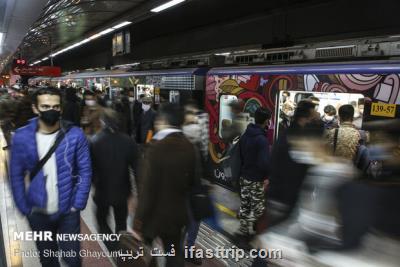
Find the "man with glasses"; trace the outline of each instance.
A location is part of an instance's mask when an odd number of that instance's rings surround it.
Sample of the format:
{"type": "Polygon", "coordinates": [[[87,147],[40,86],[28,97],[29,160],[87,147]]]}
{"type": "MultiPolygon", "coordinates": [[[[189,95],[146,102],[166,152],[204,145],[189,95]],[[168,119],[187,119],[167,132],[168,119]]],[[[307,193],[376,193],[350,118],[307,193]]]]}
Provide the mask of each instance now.
{"type": "Polygon", "coordinates": [[[59,90],[55,88],[41,88],[34,94],[32,109],[38,117],[31,120],[27,126],[17,129],[12,141],[10,168],[11,186],[16,205],[21,213],[26,216],[33,231],[50,231],[52,235],[52,241],[36,240],[36,244],[40,254],[40,261],[43,266],[60,266],[58,259],[59,251],[63,252],[63,260],[70,266],[81,266],[81,261],[79,255],[80,245],[79,241],[56,241],[56,234],[80,234],[80,211],[85,208],[90,190],[91,180],[91,167],[89,150],[87,141],[81,128],[75,127],[60,119],[61,113],[61,95],[59,90]],[[29,174],[29,185],[25,186],[25,174],[29,174]],[[74,257],[67,257],[67,252],[77,255],[74,257]]]}

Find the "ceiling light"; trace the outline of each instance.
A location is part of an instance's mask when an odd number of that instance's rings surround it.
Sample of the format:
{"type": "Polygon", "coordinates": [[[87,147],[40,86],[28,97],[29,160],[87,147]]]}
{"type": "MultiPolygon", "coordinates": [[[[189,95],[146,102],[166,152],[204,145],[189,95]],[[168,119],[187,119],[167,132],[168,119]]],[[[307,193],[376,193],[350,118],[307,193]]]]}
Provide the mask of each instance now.
{"type": "Polygon", "coordinates": [[[91,40],[95,39],[101,36],[99,35],[101,34],[96,33],[98,34],[95,34],[89,37],[88,39],[91,40]]]}
{"type": "Polygon", "coordinates": [[[41,60],[41,61],[45,61],[49,59],[50,58],[46,57],[41,60]]]}
{"type": "Polygon", "coordinates": [[[97,34],[101,35],[99,36],[107,34],[115,30],[113,28],[109,28],[107,29],[102,31],[97,34]]]}
{"type": "Polygon", "coordinates": [[[0,32],[0,46],[2,46],[4,33],[0,32]]]}
{"type": "Polygon", "coordinates": [[[213,55],[220,56],[228,56],[232,53],[228,52],[223,52],[225,53],[216,53],[213,55]]]}
{"type": "Polygon", "coordinates": [[[186,0],[172,0],[152,9],[151,8],[151,12],[157,13],[169,8],[185,1],[186,0]]]}
{"type": "Polygon", "coordinates": [[[114,29],[118,29],[127,25],[131,24],[133,22],[125,21],[112,27],[114,29]]]}

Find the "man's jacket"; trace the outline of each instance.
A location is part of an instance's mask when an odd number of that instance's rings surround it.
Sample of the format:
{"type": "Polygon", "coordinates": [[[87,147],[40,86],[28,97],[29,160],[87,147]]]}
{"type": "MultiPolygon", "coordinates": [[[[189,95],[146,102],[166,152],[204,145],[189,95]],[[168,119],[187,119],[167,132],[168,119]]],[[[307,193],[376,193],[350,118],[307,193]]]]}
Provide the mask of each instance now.
{"type": "Polygon", "coordinates": [[[254,124],[249,124],[245,132],[240,139],[240,150],[242,162],[241,172],[241,176],[246,179],[255,182],[263,182],[267,178],[268,174],[270,161],[269,150],[269,145],[265,130],[259,126],[254,124]]]}
{"type": "MultiPolygon", "coordinates": [[[[91,177],[92,173],[89,149],[87,140],[82,130],[77,127],[71,127],[55,151],[57,168],[58,204],[60,214],[68,213],[72,207],[79,210],[85,209],[91,184],[91,177]]],[[[38,119],[34,118],[24,127],[17,129],[13,138],[12,143],[10,166],[11,187],[16,204],[19,210],[25,215],[30,213],[33,207],[42,209],[46,208],[47,200],[46,184],[44,175],[41,169],[25,189],[25,176],[34,169],[39,160],[36,139],[36,134],[38,127],[38,119]]]]}

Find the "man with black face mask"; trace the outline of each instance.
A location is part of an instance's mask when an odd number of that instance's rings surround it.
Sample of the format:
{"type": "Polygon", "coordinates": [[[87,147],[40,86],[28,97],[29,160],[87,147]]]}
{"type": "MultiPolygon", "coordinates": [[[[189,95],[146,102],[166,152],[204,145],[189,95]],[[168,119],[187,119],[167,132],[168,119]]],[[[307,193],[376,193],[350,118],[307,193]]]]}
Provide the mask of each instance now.
{"type": "MultiPolygon", "coordinates": [[[[57,255],[57,251],[74,251],[79,256],[80,245],[79,241],[69,241],[57,243],[55,234],[80,234],[80,211],[85,208],[90,190],[91,180],[91,170],[90,155],[87,140],[81,129],[73,126],[64,121],[60,120],[61,112],[61,95],[59,90],[55,88],[41,88],[34,95],[32,109],[38,117],[31,120],[27,126],[17,129],[13,138],[10,165],[10,173],[12,190],[16,205],[21,213],[26,216],[33,231],[50,231],[52,235],[52,241],[36,241],[37,247],[40,252],[40,260],[43,266],[60,266],[57,255]],[[29,173],[29,183],[26,189],[24,180],[27,173],[29,173]],[[43,253],[45,251],[54,253],[43,253]]],[[[79,257],[64,257],[64,261],[70,266],[81,266],[81,261],[79,257]]]]}

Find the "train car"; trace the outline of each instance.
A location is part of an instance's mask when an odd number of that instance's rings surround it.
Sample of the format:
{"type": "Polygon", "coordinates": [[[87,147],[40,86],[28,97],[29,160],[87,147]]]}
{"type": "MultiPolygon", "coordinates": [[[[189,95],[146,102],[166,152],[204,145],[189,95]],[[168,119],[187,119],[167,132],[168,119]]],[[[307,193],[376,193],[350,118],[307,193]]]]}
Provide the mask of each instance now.
{"type": "Polygon", "coordinates": [[[59,87],[62,85],[67,86],[92,88],[94,87],[103,91],[106,87],[111,88],[110,94],[113,96],[120,88],[134,88],[136,97],[143,94],[154,98],[154,103],[158,104],[163,101],[179,103],[183,104],[189,99],[195,99],[201,107],[203,106],[205,79],[205,75],[208,69],[206,68],[184,68],[182,69],[150,70],[146,71],[126,71],[122,70],[102,71],[94,71],[76,72],[55,78],[45,77],[38,77],[30,79],[30,84],[41,83],[47,83],[59,87]]]}
{"type": "Polygon", "coordinates": [[[358,106],[361,98],[365,104],[362,121],[381,119],[400,118],[400,62],[385,61],[381,62],[293,65],[260,66],[213,68],[207,73],[205,95],[205,106],[210,118],[210,134],[209,153],[211,173],[216,182],[231,190],[235,190],[234,182],[224,172],[221,161],[226,155],[229,144],[222,139],[223,131],[222,123],[233,119],[229,109],[229,104],[232,100],[241,99],[243,103],[243,113],[248,115],[248,123],[250,123],[255,110],[260,106],[265,107],[273,113],[273,119],[267,135],[271,144],[278,133],[279,116],[282,106],[282,92],[286,91],[291,92],[292,101],[297,102],[305,97],[314,96],[320,99],[319,111],[323,110],[323,105],[330,104],[338,105],[350,103],[358,106]]]}

